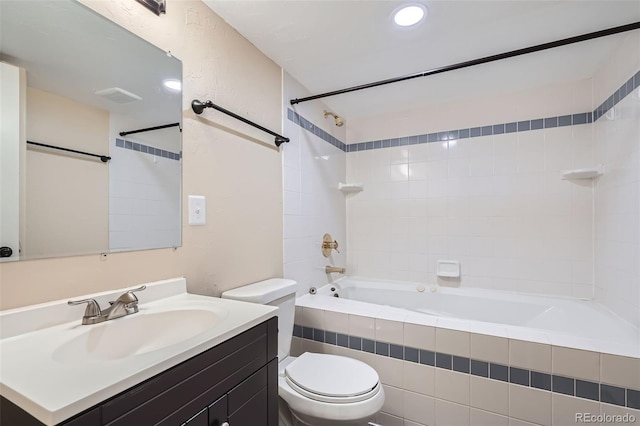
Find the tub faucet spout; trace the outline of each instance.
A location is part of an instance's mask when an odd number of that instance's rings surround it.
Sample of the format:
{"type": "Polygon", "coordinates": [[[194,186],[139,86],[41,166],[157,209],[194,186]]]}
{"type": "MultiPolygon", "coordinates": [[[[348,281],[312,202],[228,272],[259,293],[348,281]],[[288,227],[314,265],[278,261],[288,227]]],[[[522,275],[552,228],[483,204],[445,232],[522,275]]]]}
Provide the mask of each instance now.
{"type": "Polygon", "coordinates": [[[345,274],[346,270],[344,267],[326,266],[325,269],[326,274],[334,273],[345,274]]]}

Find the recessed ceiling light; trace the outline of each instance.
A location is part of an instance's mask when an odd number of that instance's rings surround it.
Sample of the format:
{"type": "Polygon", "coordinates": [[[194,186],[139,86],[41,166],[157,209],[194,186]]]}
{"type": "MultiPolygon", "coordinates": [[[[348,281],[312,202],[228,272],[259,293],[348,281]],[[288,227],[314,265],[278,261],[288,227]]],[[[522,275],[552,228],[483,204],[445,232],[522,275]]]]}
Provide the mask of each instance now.
{"type": "Polygon", "coordinates": [[[181,91],[182,84],[181,81],[174,79],[163,80],[163,85],[169,89],[176,91],[181,91]]]}
{"type": "Polygon", "coordinates": [[[414,4],[403,5],[394,12],[393,20],[398,26],[407,27],[415,25],[422,21],[425,17],[427,13],[426,5],[418,4],[414,4]]]}

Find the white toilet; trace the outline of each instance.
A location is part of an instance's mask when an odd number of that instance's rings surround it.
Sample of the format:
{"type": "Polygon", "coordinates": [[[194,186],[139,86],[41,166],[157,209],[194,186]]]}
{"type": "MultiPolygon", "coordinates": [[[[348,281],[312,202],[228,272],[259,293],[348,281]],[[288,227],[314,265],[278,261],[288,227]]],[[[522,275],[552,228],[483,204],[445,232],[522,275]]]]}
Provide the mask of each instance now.
{"type": "Polygon", "coordinates": [[[227,291],[222,294],[224,298],[270,305],[279,307],[278,320],[278,343],[279,375],[278,379],[280,402],[280,425],[288,425],[292,418],[293,425],[320,426],[365,426],[382,407],[384,400],[384,392],[377,373],[374,369],[361,361],[346,357],[326,354],[305,353],[298,357],[289,356],[293,329],[297,283],[287,279],[271,279],[227,291]]]}

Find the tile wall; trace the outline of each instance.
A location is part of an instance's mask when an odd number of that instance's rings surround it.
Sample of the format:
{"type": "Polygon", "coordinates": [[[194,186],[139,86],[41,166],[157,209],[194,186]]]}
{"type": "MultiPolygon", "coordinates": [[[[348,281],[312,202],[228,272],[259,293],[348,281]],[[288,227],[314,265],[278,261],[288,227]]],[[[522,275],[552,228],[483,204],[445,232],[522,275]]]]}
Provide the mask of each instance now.
{"type": "MultiPolygon", "coordinates": [[[[376,421],[385,426],[456,425],[518,426],[529,425],[562,425],[576,424],[576,416],[635,416],[635,421],[640,420],[640,359],[606,354],[442,328],[417,323],[397,321],[305,307],[296,307],[296,321],[292,350],[293,356],[306,351],[342,355],[359,359],[376,369],[385,388],[386,401],[376,421]]],[[[597,421],[592,424],[607,424],[597,421]]]]}
{"type": "Polygon", "coordinates": [[[597,300],[634,325],[640,326],[640,96],[640,34],[629,34],[594,78],[595,101],[613,107],[594,124],[596,161],[606,165],[606,173],[598,180],[595,190],[595,295],[597,300]]]}
{"type": "MultiPolygon", "coordinates": [[[[606,172],[598,181],[595,192],[595,266],[596,299],[611,308],[623,318],[640,327],[640,178],[640,100],[635,93],[623,100],[613,109],[614,113],[596,123],[597,142],[596,147],[599,162],[606,164],[606,172]]],[[[640,80],[640,72],[635,76],[640,80]]]]}
{"type": "Polygon", "coordinates": [[[592,181],[561,180],[561,171],[594,166],[592,115],[568,110],[569,115],[559,116],[436,132],[405,138],[367,142],[373,148],[393,144],[390,148],[353,151],[353,143],[347,155],[347,179],[351,182],[363,182],[366,190],[347,199],[347,217],[349,232],[349,267],[353,274],[378,278],[417,281],[434,284],[477,287],[591,298],[593,278],[593,190],[592,181]],[[436,260],[457,260],[461,262],[462,276],[460,280],[439,280],[435,274],[436,260]]]}
{"type": "MultiPolygon", "coordinates": [[[[569,89],[554,88],[556,95],[566,98],[559,103],[576,108],[570,114],[484,125],[346,145],[301,113],[287,108],[287,121],[293,132],[332,152],[332,156],[313,156],[336,164],[341,161],[341,151],[346,151],[346,181],[365,184],[365,192],[346,195],[348,234],[348,274],[379,278],[407,280],[458,286],[469,286],[586,298],[594,298],[594,269],[600,270],[599,298],[617,313],[635,324],[640,324],[640,291],[637,262],[620,263],[617,259],[638,257],[638,219],[637,150],[638,120],[632,115],[636,99],[628,94],[637,86],[633,76],[623,80],[624,92],[617,86],[603,103],[590,112],[574,112],[588,104],[584,92],[591,93],[591,81],[573,83],[569,89]],[[561,171],[592,167],[606,163],[609,171],[601,180],[562,180],[561,171]],[[440,279],[434,274],[438,259],[462,261],[461,280],[440,279]],[[599,181],[602,194],[622,200],[623,206],[594,199],[594,189],[599,181]],[[594,262],[594,228],[606,233],[595,239],[601,245],[598,266],[594,262]],[[623,208],[627,224],[603,212],[623,208]],[[624,162],[617,164],[604,157],[604,146],[624,162]],[[613,122],[604,114],[615,103],[618,112],[613,122]],[[627,142],[624,154],[620,155],[616,137],[627,142]],[[622,182],[616,170],[630,170],[622,182]],[[618,277],[614,280],[604,279],[607,274],[618,277]],[[594,222],[594,209],[601,216],[594,222]],[[596,153],[596,135],[601,143],[596,153]],[[612,231],[612,223],[621,224],[612,231]],[[626,248],[631,237],[631,251],[626,248]]],[[[300,154],[292,147],[292,155],[285,154],[285,196],[300,202],[300,209],[313,203],[312,196],[302,203],[301,183],[335,193],[333,186],[314,180],[321,176],[340,176],[339,167],[323,172],[317,161],[309,161],[302,167],[300,154]]],[[[321,265],[304,260],[299,240],[290,253],[297,253],[289,265],[290,277],[303,282],[300,293],[331,278],[320,274],[321,265]]],[[[310,227],[301,224],[310,214],[290,211],[287,219],[293,238],[310,238],[299,231],[310,227]]],[[[331,211],[332,219],[341,224],[340,201],[331,211]]],[[[538,99],[530,113],[541,113],[543,100],[538,99]]],[[[523,98],[535,97],[534,93],[524,93],[523,98]]]]}
{"type": "Polygon", "coordinates": [[[181,207],[178,201],[181,196],[181,153],[158,149],[148,145],[116,139],[115,144],[110,151],[113,160],[110,164],[109,183],[109,241],[110,251],[126,251],[162,247],[175,247],[181,245],[181,207]]]}
{"type": "Polygon", "coordinates": [[[400,112],[384,120],[380,118],[359,119],[350,135],[364,137],[364,141],[347,145],[347,180],[365,184],[365,191],[347,198],[347,217],[349,233],[349,269],[357,275],[459,286],[469,286],[597,299],[634,325],[640,325],[640,213],[638,96],[630,93],[639,86],[634,75],[640,68],[639,35],[629,33],[593,79],[485,100],[473,100],[416,111],[400,112]],[[605,176],[596,180],[561,180],[561,171],[591,167],[605,165],[605,176]],[[442,279],[435,276],[436,260],[461,260],[463,277],[459,280],[442,279]]]}
{"type": "MultiPolygon", "coordinates": [[[[284,220],[283,224],[284,234],[284,277],[296,280],[298,284],[298,296],[307,293],[310,287],[323,285],[338,277],[337,274],[326,275],[324,268],[328,265],[346,267],[346,244],[345,195],[338,190],[338,183],[346,181],[346,169],[344,147],[344,130],[333,125],[333,119],[323,119],[323,106],[320,102],[296,106],[295,110],[285,105],[283,133],[292,140],[283,146],[283,181],[284,193],[283,200],[284,220]],[[328,259],[321,254],[322,237],[327,232],[339,243],[338,252],[334,251],[328,259]]],[[[285,73],[284,82],[285,100],[308,95],[307,91],[294,79],[285,73]]]]}

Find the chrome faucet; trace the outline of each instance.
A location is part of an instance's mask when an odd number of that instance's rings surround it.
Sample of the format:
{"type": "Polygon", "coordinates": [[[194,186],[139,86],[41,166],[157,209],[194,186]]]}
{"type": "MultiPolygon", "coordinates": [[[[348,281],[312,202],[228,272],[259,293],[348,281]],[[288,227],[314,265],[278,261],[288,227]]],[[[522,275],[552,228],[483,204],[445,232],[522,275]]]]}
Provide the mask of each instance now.
{"type": "Polygon", "coordinates": [[[326,266],[325,269],[326,274],[334,273],[345,274],[346,270],[344,267],[326,266]]]}
{"type": "Polygon", "coordinates": [[[75,305],[87,303],[84,315],[82,319],[82,324],[87,325],[94,324],[118,318],[138,312],[138,299],[134,293],[146,289],[146,285],[127,291],[121,295],[114,301],[109,302],[110,306],[102,311],[95,299],[87,299],[74,301],[69,299],[68,305],[75,305]]]}

